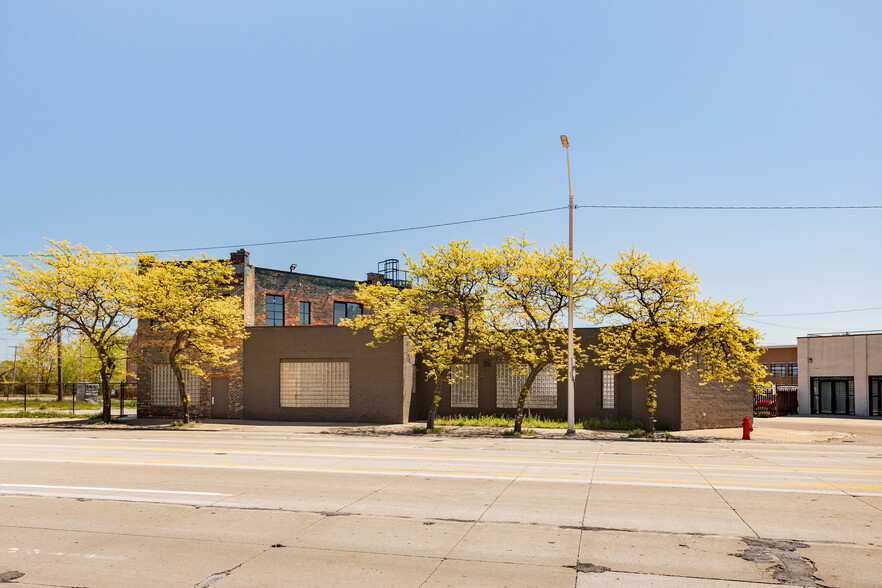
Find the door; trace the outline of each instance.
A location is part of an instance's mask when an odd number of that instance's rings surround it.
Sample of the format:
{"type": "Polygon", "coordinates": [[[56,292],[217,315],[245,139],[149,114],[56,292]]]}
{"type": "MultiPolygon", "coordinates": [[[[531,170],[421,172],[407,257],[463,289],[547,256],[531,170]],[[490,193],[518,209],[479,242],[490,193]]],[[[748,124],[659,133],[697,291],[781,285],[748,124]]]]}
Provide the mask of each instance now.
{"type": "Polygon", "coordinates": [[[211,419],[228,419],[229,391],[230,378],[226,377],[211,377],[211,419]]]}

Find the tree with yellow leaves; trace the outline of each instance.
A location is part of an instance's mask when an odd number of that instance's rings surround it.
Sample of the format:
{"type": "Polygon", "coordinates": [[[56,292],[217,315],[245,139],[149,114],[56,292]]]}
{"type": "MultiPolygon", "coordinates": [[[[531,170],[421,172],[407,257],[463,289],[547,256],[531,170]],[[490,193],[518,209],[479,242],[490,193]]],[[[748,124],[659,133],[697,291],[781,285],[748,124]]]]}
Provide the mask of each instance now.
{"type": "Polygon", "coordinates": [[[119,360],[115,351],[128,337],[126,330],[134,319],[134,304],[136,273],[133,259],[110,250],[106,253],[92,251],[82,245],[71,245],[65,241],[51,241],[45,252],[32,253],[23,261],[10,258],[4,259],[5,287],[0,294],[0,307],[12,325],[39,339],[53,338],[63,330],[78,331],[94,349],[100,366],[99,372],[103,395],[103,421],[110,422],[110,378],[119,360]]]}
{"type": "Polygon", "coordinates": [[[630,366],[634,378],[644,378],[646,382],[647,431],[653,434],[657,404],[656,384],[663,372],[696,369],[702,383],[714,381],[730,385],[742,381],[752,390],[765,380],[758,359],[763,350],[758,342],[759,332],[740,323],[739,316],[744,314],[743,302],[730,303],[699,299],[699,277],[674,261],[653,261],[647,254],[632,250],[620,253],[619,259],[610,266],[611,278],[601,280],[594,299],[596,304],[588,315],[594,322],[612,324],[601,329],[598,343],[590,348],[597,362],[619,373],[630,366]]]}
{"type": "Polygon", "coordinates": [[[358,284],[356,294],[365,306],[365,313],[352,319],[346,319],[339,324],[355,329],[370,329],[377,343],[383,343],[399,337],[406,337],[410,342],[412,355],[419,354],[427,370],[427,376],[435,382],[435,390],[427,421],[427,429],[433,429],[443,386],[454,381],[454,366],[468,362],[477,352],[483,329],[483,302],[487,291],[483,277],[479,272],[479,252],[471,247],[468,241],[451,241],[448,245],[435,249],[433,253],[422,252],[419,264],[405,255],[405,264],[409,271],[411,281],[409,287],[401,289],[388,285],[372,284],[358,284]]]}
{"type": "MultiPolygon", "coordinates": [[[[521,433],[525,405],[535,379],[547,366],[554,366],[557,381],[566,379],[568,370],[566,317],[569,295],[573,295],[574,306],[594,292],[600,269],[595,259],[583,255],[571,260],[566,246],[556,244],[547,249],[533,248],[534,243],[524,238],[509,237],[500,248],[484,249],[481,260],[481,269],[489,287],[489,294],[486,299],[485,314],[489,326],[487,338],[488,348],[496,355],[507,360],[515,372],[525,376],[517,401],[514,432],[521,433]],[[573,291],[569,290],[568,273],[571,267],[573,272],[573,291]]],[[[584,354],[580,346],[574,345],[576,365],[583,363],[584,354]]]]}
{"type": "Polygon", "coordinates": [[[190,397],[185,388],[184,369],[200,377],[205,377],[205,368],[226,366],[234,364],[239,342],[247,337],[241,296],[229,295],[236,284],[235,270],[229,261],[209,258],[203,254],[200,258],[162,262],[151,255],[139,257],[138,302],[138,319],[150,322],[156,343],[165,351],[177,384],[182,410],[182,420],[187,424],[190,420],[190,397]]]}

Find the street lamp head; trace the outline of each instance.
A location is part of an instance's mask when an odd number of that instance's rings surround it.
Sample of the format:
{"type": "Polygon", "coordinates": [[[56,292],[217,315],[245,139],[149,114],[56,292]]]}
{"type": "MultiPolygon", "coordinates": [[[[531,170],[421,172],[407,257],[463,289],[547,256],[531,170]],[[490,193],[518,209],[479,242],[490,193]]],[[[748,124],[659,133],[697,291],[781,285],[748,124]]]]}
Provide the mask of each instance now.
{"type": "Polygon", "coordinates": [[[566,135],[560,135],[560,137],[561,143],[563,147],[568,148],[569,146],[568,139],[566,135]]]}

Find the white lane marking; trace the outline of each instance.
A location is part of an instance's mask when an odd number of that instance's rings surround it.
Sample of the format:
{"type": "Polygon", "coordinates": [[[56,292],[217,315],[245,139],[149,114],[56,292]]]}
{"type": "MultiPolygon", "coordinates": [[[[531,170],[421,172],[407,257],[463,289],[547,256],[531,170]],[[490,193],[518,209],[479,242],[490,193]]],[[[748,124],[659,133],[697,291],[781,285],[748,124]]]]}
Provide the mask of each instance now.
{"type": "MultiPolygon", "coordinates": [[[[631,468],[682,469],[706,469],[713,472],[755,472],[762,475],[768,472],[784,472],[830,474],[867,475],[873,476],[882,474],[881,469],[856,469],[861,464],[854,464],[854,469],[816,467],[811,465],[761,465],[741,464],[725,465],[706,463],[656,463],[607,460],[617,458],[647,458],[643,455],[608,455],[606,460],[566,459],[545,455],[519,457],[456,455],[443,454],[437,455],[416,454],[410,455],[345,453],[268,449],[251,449],[247,450],[216,448],[170,447],[131,447],[71,446],[21,444],[6,444],[0,443],[0,447],[53,448],[103,450],[123,449],[159,452],[225,455],[244,455],[254,457],[283,458],[288,457],[321,459],[334,458],[338,460],[352,459],[418,461],[434,463],[452,462],[484,462],[509,464],[513,466],[522,463],[548,467],[565,467],[594,464],[600,466],[631,468]]],[[[28,457],[12,457],[0,456],[0,460],[28,460],[28,457]]],[[[71,455],[69,459],[76,462],[79,457],[71,455]]],[[[681,456],[685,459],[699,459],[693,456],[681,456]]],[[[872,463],[872,467],[876,468],[881,464],[872,463]]],[[[711,458],[702,454],[701,458],[711,458]]]]}
{"type": "Polygon", "coordinates": [[[45,551],[38,549],[21,548],[15,547],[10,547],[6,553],[13,554],[36,555],[63,556],[64,557],[77,557],[91,559],[125,560],[127,558],[119,556],[108,556],[96,554],[82,554],[76,553],[54,552],[45,551]]]}
{"type": "MultiPolygon", "coordinates": [[[[373,475],[408,477],[476,479],[500,481],[533,481],[547,483],[595,484],[675,488],[679,487],[708,489],[712,488],[758,492],[777,492],[799,494],[833,494],[843,496],[882,496],[877,488],[841,487],[831,483],[813,483],[807,487],[798,483],[791,485],[787,483],[734,484],[730,481],[714,480],[708,482],[684,480],[665,480],[617,478],[609,478],[601,476],[565,476],[509,473],[438,471],[395,469],[376,469],[352,467],[333,467],[237,464],[179,463],[159,463],[128,461],[103,462],[93,461],[92,463],[112,463],[116,465],[127,465],[206,469],[223,469],[320,473],[326,474],[373,475]]],[[[0,495],[20,494],[45,495],[36,491],[3,491],[0,486],[0,495]]],[[[45,462],[78,463],[72,460],[60,459],[40,459],[45,462]]],[[[126,497],[108,496],[91,496],[91,498],[128,500],[126,497]]],[[[235,495],[227,494],[217,504],[226,504],[235,495]]],[[[161,499],[134,499],[131,501],[166,502],[161,499]]]]}
{"type": "Polygon", "coordinates": [[[187,495],[212,496],[231,496],[231,494],[227,494],[211,492],[164,490],[115,488],[95,487],[66,486],[50,485],[7,484],[6,484],[0,484],[0,488],[39,489],[64,490],[96,491],[101,492],[118,492],[137,493],[160,494],[187,495]]]}

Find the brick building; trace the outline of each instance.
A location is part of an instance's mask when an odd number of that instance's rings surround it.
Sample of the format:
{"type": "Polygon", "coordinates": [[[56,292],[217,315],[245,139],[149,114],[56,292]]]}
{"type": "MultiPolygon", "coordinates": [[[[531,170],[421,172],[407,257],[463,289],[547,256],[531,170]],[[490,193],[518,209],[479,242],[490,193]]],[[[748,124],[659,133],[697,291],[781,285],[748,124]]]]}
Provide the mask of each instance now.
{"type": "MultiPolygon", "coordinates": [[[[369,348],[370,335],[335,327],[341,318],[361,314],[362,308],[355,296],[355,281],[299,273],[253,267],[246,251],[240,250],[231,254],[240,285],[236,295],[242,296],[248,337],[239,348],[235,365],[202,378],[188,377],[187,384],[192,399],[191,414],[194,418],[238,418],[290,421],[401,423],[425,418],[434,390],[404,339],[369,348]]],[[[688,429],[738,426],[753,411],[753,393],[743,385],[729,389],[713,383],[701,386],[694,372],[664,374],[658,384],[659,407],[656,417],[661,428],[688,429]]],[[[440,414],[513,414],[523,377],[507,364],[485,354],[472,363],[461,366],[458,381],[442,392],[440,414]]],[[[591,364],[580,369],[575,382],[575,418],[601,417],[617,420],[645,420],[645,382],[591,364]]],[[[151,343],[153,334],[148,325],[138,324],[142,362],[138,370],[138,416],[179,417],[180,406],[171,372],[151,343]]],[[[558,382],[549,368],[535,380],[527,406],[533,414],[566,419],[566,382],[558,382]]],[[[393,259],[384,261],[375,273],[367,273],[367,281],[406,285],[393,259]]],[[[599,329],[577,329],[583,345],[596,341],[599,329]]]]}
{"type": "Polygon", "coordinates": [[[798,357],[796,345],[787,345],[783,346],[768,346],[758,361],[766,370],[768,374],[768,379],[777,386],[791,386],[795,388],[798,384],[798,357]]]}
{"type": "MultiPolygon", "coordinates": [[[[251,264],[249,251],[242,249],[230,254],[230,260],[234,266],[239,287],[234,290],[234,294],[242,297],[246,327],[282,327],[335,325],[343,318],[350,318],[362,312],[362,307],[355,295],[356,281],[294,272],[295,264],[287,271],[256,267],[251,264]]],[[[180,404],[171,370],[156,343],[156,337],[149,325],[139,322],[136,334],[141,358],[137,369],[138,379],[138,413],[143,416],[174,417],[179,416],[180,404]]],[[[196,418],[242,418],[244,414],[243,392],[244,350],[240,344],[234,365],[213,371],[202,381],[188,374],[186,383],[191,399],[191,415],[196,418]]],[[[373,284],[388,275],[393,281],[400,276],[394,259],[381,262],[381,273],[368,272],[366,281],[373,284]]]]}

